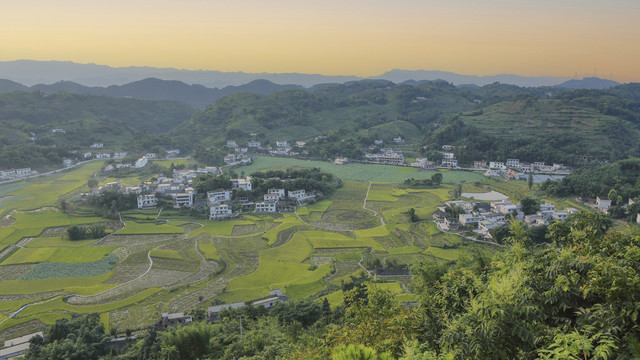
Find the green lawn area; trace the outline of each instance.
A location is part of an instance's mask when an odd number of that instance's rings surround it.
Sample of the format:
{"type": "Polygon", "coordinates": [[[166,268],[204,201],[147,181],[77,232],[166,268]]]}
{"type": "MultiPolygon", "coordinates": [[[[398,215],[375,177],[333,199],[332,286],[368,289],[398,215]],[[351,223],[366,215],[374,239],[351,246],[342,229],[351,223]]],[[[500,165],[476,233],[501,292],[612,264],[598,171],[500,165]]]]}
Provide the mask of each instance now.
{"type": "Polygon", "coordinates": [[[125,227],[117,233],[118,235],[137,234],[184,234],[184,229],[168,224],[143,223],[139,223],[131,221],[127,221],[125,227]]]}
{"type": "MultiPolygon", "coordinates": [[[[240,167],[236,171],[243,171],[247,174],[257,171],[278,168],[298,167],[311,168],[319,168],[323,171],[332,173],[344,180],[381,182],[401,182],[409,178],[422,179],[430,179],[434,172],[430,171],[420,171],[416,168],[386,165],[353,163],[345,165],[337,165],[327,161],[315,161],[290,158],[284,158],[261,156],[257,156],[251,165],[240,167]]],[[[478,172],[456,171],[441,171],[444,183],[457,183],[465,181],[477,181],[483,179],[482,174],[478,172]]]]}

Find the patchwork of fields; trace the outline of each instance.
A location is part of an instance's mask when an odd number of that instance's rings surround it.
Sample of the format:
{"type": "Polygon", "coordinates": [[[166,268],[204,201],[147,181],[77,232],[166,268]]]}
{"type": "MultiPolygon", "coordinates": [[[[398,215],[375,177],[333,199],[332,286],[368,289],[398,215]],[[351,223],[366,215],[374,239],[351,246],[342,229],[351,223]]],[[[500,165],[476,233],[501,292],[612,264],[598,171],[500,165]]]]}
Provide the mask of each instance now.
{"type": "MultiPolygon", "coordinates": [[[[262,296],[270,289],[280,288],[291,298],[327,296],[334,306],[342,302],[340,285],[361,273],[372,262],[410,264],[427,261],[454,261],[472,253],[491,253],[497,249],[463,240],[455,235],[440,233],[431,220],[431,214],[442,201],[449,198],[454,185],[422,190],[400,188],[397,184],[347,181],[330,197],[297,209],[295,213],[271,214],[248,214],[232,220],[212,221],[180,215],[174,211],[143,210],[122,212],[122,221],[92,217],[87,209],[66,215],[52,208],[59,196],[67,196],[86,189],[87,179],[99,168],[99,163],[91,163],[68,173],[0,188],[0,193],[12,199],[5,203],[4,218],[0,227],[0,340],[15,335],[14,331],[30,330],[74,313],[100,312],[107,329],[141,329],[153,323],[162,311],[185,311],[210,305],[213,299],[226,302],[243,301],[262,296]],[[103,239],[71,241],[65,236],[68,225],[105,224],[112,232],[103,239]],[[406,213],[413,207],[420,220],[412,223],[406,213]]],[[[391,181],[430,173],[409,173],[383,174],[384,167],[363,164],[369,174],[353,172],[350,178],[379,178],[391,181]]],[[[385,284],[403,301],[413,299],[399,284],[385,284]]],[[[454,172],[443,172],[446,181],[457,182],[467,176],[473,180],[476,173],[463,173],[459,179],[454,172]]],[[[338,175],[349,180],[349,170],[338,175]]],[[[261,159],[252,166],[263,164],[261,159]]]]}

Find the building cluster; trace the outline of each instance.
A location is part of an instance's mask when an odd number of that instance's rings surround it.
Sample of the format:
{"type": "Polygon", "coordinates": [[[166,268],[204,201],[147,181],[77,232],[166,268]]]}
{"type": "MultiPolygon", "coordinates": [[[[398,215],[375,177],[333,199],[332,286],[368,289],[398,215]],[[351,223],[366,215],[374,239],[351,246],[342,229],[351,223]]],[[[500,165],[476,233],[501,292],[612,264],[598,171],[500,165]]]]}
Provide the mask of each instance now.
{"type": "Polygon", "coordinates": [[[562,175],[570,174],[570,168],[562,164],[555,163],[551,165],[547,165],[543,162],[535,162],[531,163],[521,162],[517,159],[508,159],[504,162],[492,161],[487,163],[486,161],[474,161],[473,167],[477,169],[486,169],[485,176],[497,176],[506,177],[512,179],[526,179],[529,173],[555,174],[562,175]]]}
{"type": "MultiPolygon", "coordinates": [[[[275,147],[270,146],[263,147],[262,141],[254,140],[248,141],[245,146],[241,146],[234,140],[227,140],[226,146],[234,151],[233,153],[229,153],[224,158],[225,164],[230,165],[244,164],[245,163],[251,162],[251,157],[247,154],[250,148],[256,151],[261,151],[276,156],[294,156],[299,155],[299,152],[295,151],[293,146],[287,141],[276,141],[275,147]]],[[[307,144],[306,141],[295,141],[295,148],[300,149],[304,148],[307,144]]]]}
{"type": "Polygon", "coordinates": [[[269,291],[269,295],[260,298],[254,299],[248,302],[239,302],[228,304],[218,305],[209,307],[207,315],[210,322],[214,322],[219,319],[219,315],[223,310],[232,309],[237,309],[245,306],[262,307],[269,309],[276,305],[275,304],[288,301],[288,298],[283,291],[279,289],[269,291]]]}
{"type": "Polygon", "coordinates": [[[23,178],[34,175],[36,175],[39,173],[35,170],[30,169],[32,168],[19,168],[21,169],[16,169],[0,170],[0,180],[11,180],[23,178]]]}
{"type": "MultiPolygon", "coordinates": [[[[273,213],[278,212],[293,211],[295,207],[305,201],[315,199],[317,195],[316,193],[309,194],[303,189],[292,191],[287,191],[284,189],[268,189],[267,193],[263,195],[262,201],[254,202],[249,202],[247,198],[240,198],[233,199],[231,189],[219,189],[207,193],[207,200],[209,205],[210,213],[209,217],[211,220],[227,218],[233,216],[233,211],[234,205],[240,208],[240,211],[248,210],[260,213],[273,213]]],[[[249,191],[252,191],[251,178],[248,177],[244,179],[232,179],[232,188],[236,188],[249,191]]]]}
{"type": "Polygon", "coordinates": [[[376,153],[371,153],[365,152],[364,157],[365,160],[371,163],[383,164],[396,165],[404,165],[405,161],[403,152],[391,149],[381,149],[376,153]]]}
{"type": "Polygon", "coordinates": [[[568,208],[564,210],[557,209],[555,205],[547,202],[540,204],[540,210],[535,214],[525,215],[520,204],[514,203],[505,198],[505,200],[489,202],[471,202],[460,200],[452,201],[448,201],[441,205],[433,215],[439,228],[445,231],[452,230],[457,230],[462,226],[469,226],[473,227],[473,231],[485,238],[490,239],[492,238],[490,231],[495,228],[508,224],[508,219],[511,218],[523,221],[530,226],[546,225],[551,221],[561,221],[566,219],[569,215],[579,212],[574,208],[568,208]],[[446,212],[447,208],[458,210],[453,212],[446,212]],[[452,218],[451,213],[458,214],[456,218],[452,218]]]}

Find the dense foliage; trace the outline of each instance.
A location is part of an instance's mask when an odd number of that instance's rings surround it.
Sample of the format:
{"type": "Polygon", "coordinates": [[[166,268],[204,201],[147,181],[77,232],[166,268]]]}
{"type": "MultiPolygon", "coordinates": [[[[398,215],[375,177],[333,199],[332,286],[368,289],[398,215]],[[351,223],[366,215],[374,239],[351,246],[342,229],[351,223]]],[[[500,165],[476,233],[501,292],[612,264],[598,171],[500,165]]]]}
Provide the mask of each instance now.
{"type": "Polygon", "coordinates": [[[75,240],[94,239],[100,238],[106,236],[107,232],[105,226],[101,225],[94,225],[82,226],[74,225],[67,228],[67,234],[70,240],[75,241],[75,240]]]}

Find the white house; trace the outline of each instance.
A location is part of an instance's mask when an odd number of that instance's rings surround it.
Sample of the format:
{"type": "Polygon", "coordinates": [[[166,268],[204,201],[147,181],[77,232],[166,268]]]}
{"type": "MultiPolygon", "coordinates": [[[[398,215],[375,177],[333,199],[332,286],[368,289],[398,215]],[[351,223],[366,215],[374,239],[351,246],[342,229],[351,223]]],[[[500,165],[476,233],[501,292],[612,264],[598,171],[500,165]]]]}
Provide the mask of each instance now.
{"type": "Polygon", "coordinates": [[[242,178],[238,179],[231,179],[233,187],[236,188],[244,189],[245,190],[252,191],[251,177],[247,177],[243,179],[242,178]]]}
{"type": "Polygon", "coordinates": [[[280,148],[288,147],[288,141],[276,141],[276,146],[280,148]]]}
{"type": "Polygon", "coordinates": [[[83,158],[85,159],[90,158],[92,157],[92,153],[90,152],[86,152],[83,154],[83,158]]]}
{"type": "Polygon", "coordinates": [[[21,169],[16,169],[15,172],[16,176],[21,177],[30,175],[32,172],[31,168],[19,168],[21,169]]]}
{"type": "Polygon", "coordinates": [[[304,189],[300,189],[302,190],[288,191],[288,197],[298,199],[298,200],[306,198],[306,192],[304,189]]]}
{"type": "Polygon", "coordinates": [[[56,128],[58,129],[53,129],[51,130],[53,134],[54,133],[61,133],[63,134],[67,132],[63,129],[56,128]]]}
{"type": "Polygon", "coordinates": [[[235,154],[231,153],[227,154],[223,159],[224,163],[227,164],[231,164],[236,161],[236,157],[235,154]]]}
{"type": "Polygon", "coordinates": [[[71,160],[73,159],[63,159],[63,166],[68,167],[70,167],[71,166],[73,161],[71,160]]]}
{"type": "Polygon", "coordinates": [[[228,140],[226,144],[226,146],[232,148],[236,148],[238,146],[236,142],[233,140],[228,140]]]}
{"type": "Polygon", "coordinates": [[[507,159],[506,164],[504,164],[508,167],[519,167],[519,159],[507,159]]]}
{"type": "Polygon", "coordinates": [[[611,205],[611,200],[604,198],[597,197],[596,200],[596,204],[599,210],[606,211],[611,205]]]}
{"type": "Polygon", "coordinates": [[[156,195],[139,195],[137,198],[138,209],[141,209],[155,207],[157,204],[157,200],[155,196],[156,195]]]}
{"type": "Polygon", "coordinates": [[[148,162],[148,158],[145,156],[143,156],[137,160],[136,161],[134,164],[134,167],[137,168],[141,168],[145,166],[146,166],[147,162],[148,162]]]}
{"type": "Polygon", "coordinates": [[[450,145],[442,145],[442,150],[449,151],[450,151],[454,149],[454,146],[450,145]]]}
{"type": "Polygon", "coordinates": [[[168,157],[169,156],[176,156],[180,154],[180,149],[171,149],[166,151],[168,157]]]}
{"type": "Polygon", "coordinates": [[[278,189],[272,188],[274,189],[268,189],[267,193],[268,192],[270,194],[278,194],[280,198],[285,196],[285,189],[278,189]]]}
{"type": "Polygon", "coordinates": [[[452,159],[448,159],[444,158],[443,160],[442,158],[442,166],[447,167],[457,167],[458,161],[459,160],[452,159]]]}
{"type": "Polygon", "coordinates": [[[232,215],[232,208],[230,205],[224,204],[220,204],[222,205],[211,206],[210,209],[210,219],[216,219],[228,217],[232,215]]]}
{"type": "Polygon", "coordinates": [[[504,162],[497,162],[491,161],[489,164],[489,168],[492,169],[506,170],[507,167],[506,166],[504,162]]]}
{"type": "Polygon", "coordinates": [[[100,153],[96,153],[96,159],[106,159],[111,158],[111,154],[110,153],[102,152],[98,152],[100,153]]]}
{"type": "Polygon", "coordinates": [[[97,142],[90,145],[90,148],[103,148],[104,146],[103,142],[97,142]]]}
{"type": "Polygon", "coordinates": [[[113,157],[115,159],[121,159],[127,156],[127,152],[123,151],[115,151],[113,157]]]}
{"type": "Polygon", "coordinates": [[[157,154],[155,153],[148,153],[144,155],[147,159],[153,159],[157,157],[157,154]]]}
{"type": "Polygon", "coordinates": [[[384,143],[384,141],[379,139],[378,140],[374,140],[374,145],[383,145],[384,143]]]}
{"type": "Polygon", "coordinates": [[[264,202],[260,202],[255,204],[255,211],[261,213],[272,213],[276,212],[276,208],[277,204],[276,202],[268,202],[270,203],[264,202]]]}
{"type": "Polygon", "coordinates": [[[174,208],[187,207],[189,207],[193,206],[193,201],[195,192],[196,191],[191,188],[187,188],[184,193],[179,193],[174,195],[175,205],[174,203],[174,208]]]}
{"type": "Polygon", "coordinates": [[[397,137],[392,140],[396,143],[400,143],[404,142],[404,139],[400,136],[397,137]]]}
{"type": "Polygon", "coordinates": [[[260,148],[261,146],[261,142],[259,141],[250,141],[247,143],[247,147],[252,148],[260,148]]]}
{"type": "Polygon", "coordinates": [[[231,200],[231,191],[229,190],[220,189],[220,190],[213,191],[207,192],[207,197],[209,200],[209,202],[214,203],[223,201],[227,201],[231,200]]]}
{"type": "Polygon", "coordinates": [[[451,152],[442,152],[443,159],[455,159],[455,154],[451,152]]]}
{"type": "Polygon", "coordinates": [[[279,199],[279,195],[276,193],[270,193],[268,194],[264,194],[264,201],[265,203],[272,202],[277,202],[279,199]]]}

